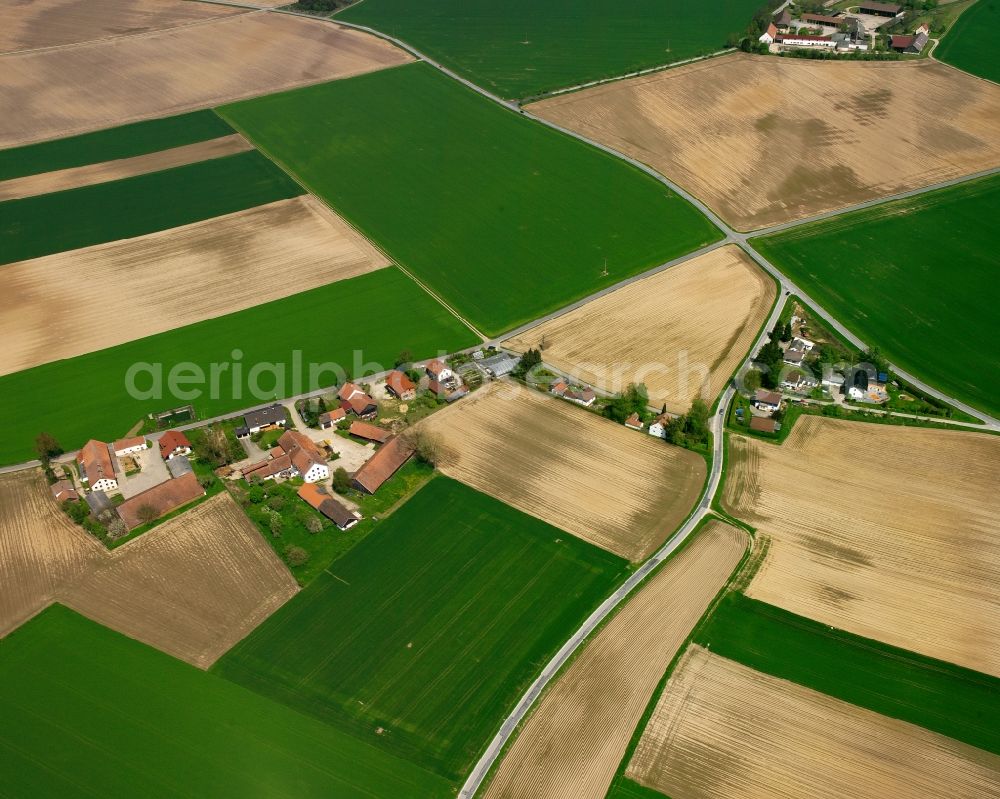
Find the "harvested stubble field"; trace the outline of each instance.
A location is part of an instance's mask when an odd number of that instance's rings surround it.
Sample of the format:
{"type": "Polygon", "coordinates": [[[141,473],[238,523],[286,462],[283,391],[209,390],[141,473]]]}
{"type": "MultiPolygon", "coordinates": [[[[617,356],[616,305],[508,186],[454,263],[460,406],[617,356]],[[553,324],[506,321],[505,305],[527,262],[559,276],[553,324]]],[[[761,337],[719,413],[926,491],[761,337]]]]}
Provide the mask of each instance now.
{"type": "Polygon", "coordinates": [[[215,19],[246,12],[241,9],[206,3],[177,0],[29,0],[0,0],[0,15],[5,23],[0,28],[0,53],[54,47],[82,42],[127,36],[215,19]]]}
{"type": "Polygon", "coordinates": [[[536,517],[630,560],[641,561],[658,548],[686,518],[699,497],[706,475],[705,461],[694,453],[631,430],[551,396],[512,383],[495,383],[421,423],[443,443],[439,467],[443,472],[536,517]]]}
{"type": "Polygon", "coordinates": [[[60,592],[59,601],[93,620],[203,669],[208,667],[298,592],[297,583],[257,529],[228,493],[223,492],[106,555],[103,562],[60,592]]]}
{"type": "Polygon", "coordinates": [[[868,711],[795,684],[753,670],[692,645],[667,684],[630,763],[627,776],[677,799],[806,799],[819,796],[890,796],[894,799],[924,799],[931,796],[977,799],[1000,796],[1000,757],[912,725],[868,711]]]}
{"type": "Polygon", "coordinates": [[[542,699],[502,760],[486,792],[485,799],[560,799],[603,799],[635,729],[669,663],[712,600],[738,564],[748,543],[747,536],[734,527],[712,520],[697,534],[696,538],[649,580],[592,640],[542,699]]]}
{"type": "Polygon", "coordinates": [[[410,55],[375,37],[320,21],[264,12],[232,15],[204,23],[146,34],[46,50],[0,55],[0,72],[5,76],[0,91],[0,147],[8,147],[203,107],[311,83],[351,76],[411,61],[410,55]]]}
{"type": "Polygon", "coordinates": [[[910,190],[1000,165],[1000,88],[930,60],[907,62],[826,62],[737,54],[546,100],[530,107],[534,113],[610,146],[652,166],[702,199],[738,230],[755,229],[910,190]]]}
{"type": "Polygon", "coordinates": [[[733,435],[727,456],[730,469],[722,500],[728,511],[758,528],[771,541],[767,557],[746,593],[750,596],[835,627],[995,676],[1000,674],[1000,592],[995,577],[1000,560],[1000,498],[996,490],[997,463],[1000,458],[1000,437],[978,433],[873,425],[803,415],[781,447],[733,435]]]}
{"type": "Polygon", "coordinates": [[[237,133],[230,135],[139,156],[32,175],[0,182],[0,201],[33,196],[130,177],[230,155],[252,149],[252,145],[237,133]]]}
{"type": "Polygon", "coordinates": [[[53,602],[60,587],[100,560],[104,553],[103,547],[73,524],[57,506],[40,470],[24,470],[0,476],[0,636],[5,635],[53,602]]]}
{"type": "Polygon", "coordinates": [[[326,206],[308,195],[140,237],[70,251],[2,267],[8,304],[0,320],[0,338],[5,342],[0,357],[0,374],[7,374],[52,361],[84,354],[238,311],[388,266],[386,259],[326,206]],[[114,296],[114,324],[108,324],[108,298],[114,296]],[[73,308],[72,315],[52,314],[52,308],[73,308]]]}
{"type": "Polygon", "coordinates": [[[543,346],[543,358],[548,364],[583,381],[617,394],[631,383],[645,383],[652,404],[676,413],[686,412],[694,398],[700,395],[711,404],[748,350],[775,299],[776,285],[739,247],[731,244],[629,285],[505,341],[505,345],[519,351],[543,346]]]}

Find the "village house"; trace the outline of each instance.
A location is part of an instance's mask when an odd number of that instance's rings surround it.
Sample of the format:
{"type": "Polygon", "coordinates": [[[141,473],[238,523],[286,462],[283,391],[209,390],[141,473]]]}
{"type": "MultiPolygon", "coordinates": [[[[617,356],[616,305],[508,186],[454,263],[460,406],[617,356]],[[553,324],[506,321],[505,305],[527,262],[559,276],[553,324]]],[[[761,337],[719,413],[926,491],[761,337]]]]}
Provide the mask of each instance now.
{"type": "Polygon", "coordinates": [[[234,434],[239,438],[245,438],[269,428],[277,426],[284,427],[287,419],[284,407],[277,402],[267,407],[251,411],[244,415],[244,426],[237,428],[234,434]]]}
{"type": "Polygon", "coordinates": [[[351,424],[349,431],[351,435],[370,441],[378,443],[384,443],[391,437],[391,433],[387,430],[383,428],[363,422],[356,421],[351,424]]]}
{"type": "Polygon", "coordinates": [[[329,478],[330,474],[325,453],[310,439],[305,435],[295,430],[288,430],[279,438],[277,446],[283,450],[283,454],[290,459],[294,471],[308,483],[312,483],[329,478]]]}
{"type": "Polygon", "coordinates": [[[589,387],[579,390],[570,389],[568,385],[565,381],[560,380],[550,386],[549,392],[556,396],[558,396],[586,407],[590,407],[596,401],[596,393],[589,387]]]}
{"type": "Polygon", "coordinates": [[[145,438],[140,436],[117,440],[113,444],[113,449],[116,456],[121,457],[134,454],[147,449],[148,444],[145,438]]]}
{"type": "Polygon", "coordinates": [[[77,459],[80,469],[82,482],[86,482],[91,491],[112,491],[118,489],[118,483],[108,443],[90,439],[78,452],[77,459]]]}
{"type": "Polygon", "coordinates": [[[350,412],[362,419],[374,419],[378,412],[378,406],[374,399],[353,382],[348,382],[343,385],[337,394],[341,402],[341,408],[346,412],[350,412]]]}
{"type": "Polygon", "coordinates": [[[810,374],[801,370],[790,370],[781,382],[780,387],[788,390],[801,392],[806,391],[819,385],[819,382],[810,374]]]}
{"type": "Polygon", "coordinates": [[[805,357],[805,352],[801,350],[789,348],[784,353],[782,358],[784,363],[794,366],[798,366],[801,365],[805,357]]]}
{"type": "Polygon", "coordinates": [[[49,488],[57,502],[76,501],[79,499],[79,495],[75,488],[73,483],[66,479],[58,481],[49,488]]]}
{"type": "Polygon", "coordinates": [[[373,494],[410,459],[414,450],[401,437],[394,437],[385,444],[355,473],[352,479],[352,484],[359,490],[369,494],[373,494]]]}
{"type": "Polygon", "coordinates": [[[328,493],[324,487],[313,483],[307,483],[299,488],[297,493],[299,497],[320,513],[332,521],[342,531],[349,529],[358,523],[359,516],[347,508],[328,493]]]}
{"type": "Polygon", "coordinates": [[[273,457],[250,464],[242,469],[243,476],[248,482],[255,478],[262,480],[272,480],[280,477],[286,479],[296,476],[289,455],[280,455],[277,457],[273,457]]]}
{"type": "Polygon", "coordinates": [[[755,393],[753,404],[755,407],[768,413],[772,413],[777,412],[780,408],[782,397],[780,392],[769,391],[764,389],[758,389],[755,393]]]}
{"type": "Polygon", "coordinates": [[[404,372],[397,370],[393,370],[388,375],[386,379],[386,390],[400,401],[407,402],[413,400],[416,395],[416,385],[404,372]]]}
{"type": "Polygon", "coordinates": [[[154,518],[159,518],[184,505],[206,494],[193,473],[187,473],[176,479],[167,480],[124,501],[117,509],[119,515],[129,530],[148,522],[144,508],[151,508],[155,514],[154,518]]]}
{"type": "Polygon", "coordinates": [[[770,23],[765,31],[760,35],[759,40],[761,42],[769,45],[774,42],[778,34],[778,30],[775,23],[770,23]]]}
{"type": "Polygon", "coordinates": [[[638,414],[639,413],[633,413],[624,422],[625,426],[631,429],[637,430],[641,430],[644,428],[644,424],[638,414]]]}
{"type": "Polygon", "coordinates": [[[666,414],[662,414],[649,424],[648,433],[653,436],[664,439],[666,438],[667,425],[668,425],[670,417],[666,414]]]}
{"type": "Polygon", "coordinates": [[[342,406],[319,414],[318,419],[318,424],[321,429],[329,429],[333,427],[340,421],[346,418],[346,412],[342,406]]]}
{"type": "Polygon", "coordinates": [[[163,460],[168,461],[176,457],[190,455],[192,451],[191,443],[183,432],[176,430],[169,430],[162,435],[158,442],[160,454],[163,460]]]}
{"type": "Polygon", "coordinates": [[[425,368],[426,373],[431,380],[443,383],[455,377],[454,371],[438,358],[428,363],[425,368]]]}

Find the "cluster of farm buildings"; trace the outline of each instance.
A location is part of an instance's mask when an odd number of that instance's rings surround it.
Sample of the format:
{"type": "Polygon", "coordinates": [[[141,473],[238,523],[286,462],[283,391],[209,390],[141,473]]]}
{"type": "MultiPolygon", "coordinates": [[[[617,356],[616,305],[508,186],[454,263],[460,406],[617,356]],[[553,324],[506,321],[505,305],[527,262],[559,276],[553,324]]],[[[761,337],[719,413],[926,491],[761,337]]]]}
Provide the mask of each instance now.
{"type": "MultiPolygon", "coordinates": [[[[778,12],[774,20],[760,36],[759,41],[773,50],[807,48],[818,48],[836,52],[867,51],[873,48],[875,35],[878,28],[901,17],[904,11],[901,5],[893,3],[870,2],[862,3],[852,14],[833,11],[826,13],[803,12],[795,17],[787,4],[778,12]]],[[[919,54],[929,40],[929,27],[923,23],[911,34],[890,34],[886,41],[887,47],[895,52],[907,54],[919,54]]]]}

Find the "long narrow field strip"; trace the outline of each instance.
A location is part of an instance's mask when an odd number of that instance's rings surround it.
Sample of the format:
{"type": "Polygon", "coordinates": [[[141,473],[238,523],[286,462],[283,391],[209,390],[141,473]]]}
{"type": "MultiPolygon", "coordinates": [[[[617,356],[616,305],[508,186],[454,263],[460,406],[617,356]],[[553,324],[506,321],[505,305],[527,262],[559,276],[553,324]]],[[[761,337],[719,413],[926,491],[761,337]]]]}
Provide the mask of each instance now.
{"type": "Polygon", "coordinates": [[[373,36],[317,20],[264,12],[232,15],[204,23],[107,41],[98,41],[61,48],[0,55],[0,72],[5,76],[0,91],[0,147],[9,147],[181,112],[325,80],[347,77],[411,61],[407,53],[373,36]]]}
{"type": "Polygon", "coordinates": [[[202,110],[170,117],[139,122],[99,131],[25,146],[0,150],[0,180],[6,181],[47,172],[55,172],[98,163],[128,159],[231,135],[235,132],[229,125],[211,110],[202,110]]]}
{"type": "Polygon", "coordinates": [[[1000,218],[1000,175],[851,213],[752,241],[757,249],[863,340],[877,345],[896,364],[950,394],[1000,417],[1000,352],[992,343],[998,331],[995,311],[1000,303],[1000,271],[996,254],[1000,245],[996,227],[983,221],[1000,218]]]}
{"type": "Polygon", "coordinates": [[[710,520],[693,541],[651,578],[592,640],[546,694],[504,756],[483,798],[489,799],[603,799],[639,721],[665,671],[689,633],[738,564],[749,542],[744,533],[720,522],[710,520]]]}
{"type": "Polygon", "coordinates": [[[386,258],[315,198],[307,195],[144,236],[48,256],[2,267],[8,305],[0,320],[0,376],[57,360],[73,357],[242,310],[388,266],[386,258]],[[109,315],[109,297],[114,304],[109,315]]]}
{"type": "Polygon", "coordinates": [[[981,0],[970,7],[957,19],[948,33],[940,42],[933,52],[935,58],[983,78],[1000,84],[1000,64],[991,52],[991,41],[989,33],[1000,25],[1000,5],[994,0],[981,0]]]}
{"type": "Polygon", "coordinates": [[[264,795],[281,799],[444,799],[454,795],[446,781],[317,721],[99,626],[62,606],[54,606],[4,640],[0,649],[0,749],[0,779],[6,792],[16,796],[140,796],[158,799],[181,796],[210,796],[225,799],[264,795]]]}
{"type": "Polygon", "coordinates": [[[358,377],[391,368],[400,352],[406,349],[418,358],[471,347],[480,341],[471,331],[398,269],[387,268],[121,345],[0,377],[0,411],[11,426],[0,440],[0,465],[35,458],[33,440],[40,430],[51,431],[68,451],[93,438],[109,440],[120,437],[145,415],[192,403],[199,418],[207,418],[343,382],[346,376],[358,377]],[[132,367],[134,380],[126,384],[132,367]]]}
{"type": "Polygon", "coordinates": [[[164,230],[303,194],[302,188],[259,152],[251,151],[152,173],[44,195],[0,203],[0,265],[164,230]]]}
{"type": "Polygon", "coordinates": [[[5,23],[0,29],[0,53],[55,47],[89,41],[135,35],[151,31],[196,23],[246,12],[241,9],[212,4],[179,0],[30,0],[0,0],[0,13],[5,23]]]}
{"type": "Polygon", "coordinates": [[[932,796],[978,799],[1000,796],[1000,757],[912,725],[868,711],[789,682],[756,671],[692,645],[667,684],[629,766],[627,776],[677,799],[775,799],[810,799],[817,796],[891,796],[895,799],[923,799],[932,796]]]}
{"type": "Polygon", "coordinates": [[[774,300],[777,287],[738,246],[729,245],[629,285],[505,341],[505,345],[522,352],[528,348],[542,348],[544,362],[583,381],[617,394],[633,383],[644,383],[649,391],[650,403],[677,413],[685,412],[698,395],[712,403],[749,349],[774,300]]]}
{"type": "Polygon", "coordinates": [[[94,620],[196,666],[207,668],[298,592],[297,583],[257,529],[228,493],[221,493],[108,554],[101,564],[59,592],[59,601],[94,620]]]}
{"type": "Polygon", "coordinates": [[[906,63],[842,62],[752,56],[737,54],[546,100],[531,106],[532,112],[610,146],[656,168],[707,203],[735,228],[749,230],[800,218],[1000,166],[1000,88],[928,59],[906,63]]]}
{"type": "Polygon", "coordinates": [[[722,237],[720,233],[693,207],[652,178],[614,158],[499,107],[424,63],[226,106],[218,111],[376,243],[396,262],[411,271],[482,331],[494,336],[722,237]]]}
{"type": "Polygon", "coordinates": [[[225,156],[254,149],[239,133],[129,158],[38,174],[0,182],[0,201],[23,198],[71,189],[149,173],[225,156]]]}
{"type": "Polygon", "coordinates": [[[696,635],[695,641],[715,653],[776,677],[787,679],[858,706],[918,725],[1000,756],[1000,729],[995,721],[1000,715],[1000,679],[853,635],[740,594],[731,594],[715,609],[707,624],[696,635]]]}
{"type": "Polygon", "coordinates": [[[54,601],[58,588],[68,580],[78,576],[103,556],[103,547],[71,522],[58,507],[40,470],[25,470],[0,476],[0,636],[4,636],[54,601]]]}
{"type": "Polygon", "coordinates": [[[750,596],[837,628],[1000,677],[1000,588],[995,578],[1000,559],[1000,496],[995,489],[1000,437],[978,433],[871,425],[803,415],[783,445],[777,446],[736,436],[730,438],[723,502],[730,513],[752,524],[771,541],[766,560],[747,591],[750,596]]]}
{"type": "Polygon", "coordinates": [[[658,548],[686,518],[698,500],[706,475],[705,461],[694,453],[631,430],[563,401],[515,384],[494,384],[427,419],[422,425],[443,442],[439,467],[443,472],[566,531],[631,560],[641,561],[658,548]]]}
{"type": "Polygon", "coordinates": [[[633,0],[609,3],[602,0],[511,0],[500,4],[486,0],[366,0],[339,13],[338,18],[370,26],[404,40],[478,84],[507,97],[521,97],[695,57],[722,49],[730,33],[744,30],[759,5],[758,0],[711,0],[705,3],[682,0],[633,0]]]}
{"type": "Polygon", "coordinates": [[[216,664],[215,672],[356,735],[359,739],[403,756],[456,782],[462,778],[540,667],[625,574],[626,562],[446,478],[434,479],[293,600],[216,664]]]}

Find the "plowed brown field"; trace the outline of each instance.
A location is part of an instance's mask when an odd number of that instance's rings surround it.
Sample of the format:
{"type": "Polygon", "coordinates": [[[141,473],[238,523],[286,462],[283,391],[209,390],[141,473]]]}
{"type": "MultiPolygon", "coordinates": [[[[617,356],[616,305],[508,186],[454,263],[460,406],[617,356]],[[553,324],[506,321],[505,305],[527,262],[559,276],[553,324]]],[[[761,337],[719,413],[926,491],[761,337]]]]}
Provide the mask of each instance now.
{"type": "Polygon", "coordinates": [[[704,527],[692,542],[656,573],[586,645],[582,652],[539,703],[499,765],[485,795],[486,799],[603,799],[635,729],[660,679],[676,652],[737,565],[749,541],[741,531],[714,520],[704,527]]]}
{"type": "Polygon", "coordinates": [[[321,21],[265,12],[252,12],[152,33],[44,50],[0,55],[0,147],[8,147],[108,127],[152,117],[169,115],[298,86],[364,73],[413,60],[405,52],[376,37],[321,21]]]}
{"type": "Polygon", "coordinates": [[[0,375],[43,363],[86,353],[247,308],[387,266],[386,259],[327,207],[308,195],[132,239],[123,240],[3,266],[5,309],[0,316],[0,375]],[[113,324],[109,324],[109,298],[113,298],[113,324]]]}
{"type": "Polygon", "coordinates": [[[99,39],[130,35],[243,13],[244,9],[184,0],[0,0],[0,53],[21,50],[58,46],[99,39]]]}
{"type": "Polygon", "coordinates": [[[0,476],[0,636],[4,636],[53,602],[60,586],[102,559],[105,553],[103,546],[74,525],[58,507],[40,470],[26,470],[0,476]]]}
{"type": "Polygon", "coordinates": [[[252,145],[239,134],[231,135],[139,156],[33,175],[0,182],[0,201],[28,197],[125,178],[224,156],[252,149],[252,145]]]}
{"type": "Polygon", "coordinates": [[[1000,797],[1000,757],[902,721],[898,721],[752,669],[692,645],[669,681],[629,765],[627,776],[677,799],[812,799],[816,797],[891,797],[895,799],[925,799],[932,796],[965,799],[1000,797]]]}
{"type": "Polygon", "coordinates": [[[736,54],[545,100],[529,107],[534,113],[610,146],[649,165],[698,196],[738,230],[755,229],[910,190],[1000,165],[1000,87],[931,60],[907,62],[826,62],[736,54]]]}
{"type": "Polygon", "coordinates": [[[749,595],[839,628],[1000,677],[1000,494],[997,490],[1000,437],[977,433],[887,426],[803,416],[782,447],[734,436],[730,439],[729,472],[722,501],[730,512],[756,526],[771,542],[767,557],[747,591],[749,595]]]}
{"type": "Polygon", "coordinates": [[[759,269],[741,249],[731,244],[619,289],[508,340],[505,345],[519,351],[542,346],[544,362],[587,383],[617,394],[631,383],[645,383],[652,404],[680,414],[689,408],[692,400],[699,395],[711,402],[719,393],[748,350],[776,295],[775,283],[759,269]]]}
{"type": "Polygon", "coordinates": [[[689,514],[698,499],[707,471],[702,457],[631,430],[563,401],[511,383],[494,383],[420,423],[443,441],[439,467],[444,473],[566,531],[631,560],[640,561],[657,549],[689,514]]]}
{"type": "Polygon", "coordinates": [[[201,668],[207,668],[295,594],[299,586],[252,523],[227,492],[218,495],[112,552],[101,566],[64,590],[59,601],[96,621],[201,668]]]}

